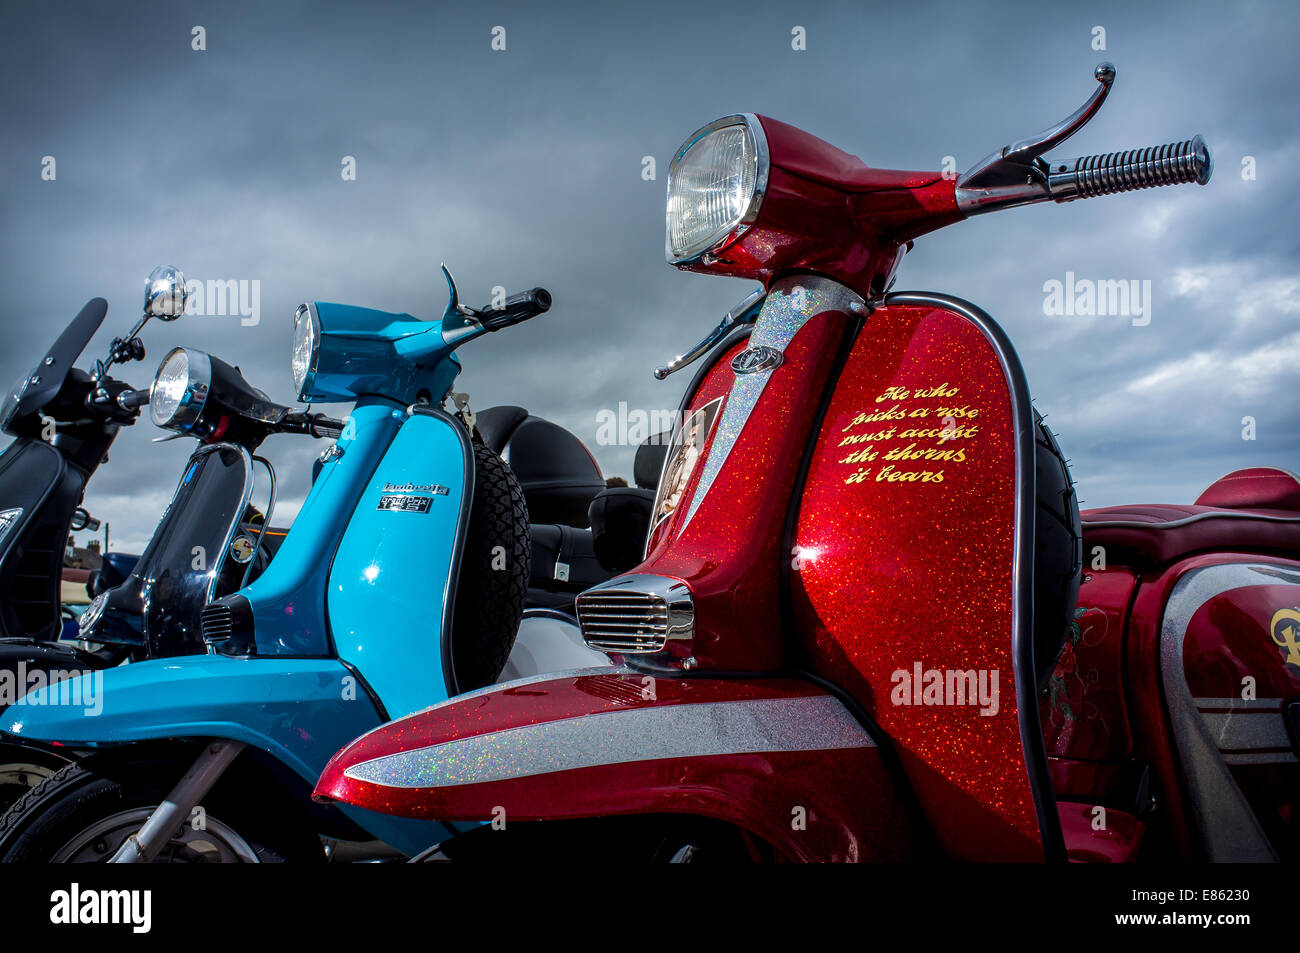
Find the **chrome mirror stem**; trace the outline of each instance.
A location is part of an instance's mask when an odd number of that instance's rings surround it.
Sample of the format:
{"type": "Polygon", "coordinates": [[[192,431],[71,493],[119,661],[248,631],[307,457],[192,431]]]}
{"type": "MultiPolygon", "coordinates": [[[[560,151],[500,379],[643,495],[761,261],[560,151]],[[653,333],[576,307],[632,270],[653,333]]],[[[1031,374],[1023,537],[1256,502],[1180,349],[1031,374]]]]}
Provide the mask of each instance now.
{"type": "Polygon", "coordinates": [[[718,324],[696,345],[667,363],[653,370],[654,378],[661,380],[694,362],[706,353],[734,327],[754,319],[745,317],[746,313],[767,294],[764,288],[760,288],[753,291],[727,312],[718,324]]]}

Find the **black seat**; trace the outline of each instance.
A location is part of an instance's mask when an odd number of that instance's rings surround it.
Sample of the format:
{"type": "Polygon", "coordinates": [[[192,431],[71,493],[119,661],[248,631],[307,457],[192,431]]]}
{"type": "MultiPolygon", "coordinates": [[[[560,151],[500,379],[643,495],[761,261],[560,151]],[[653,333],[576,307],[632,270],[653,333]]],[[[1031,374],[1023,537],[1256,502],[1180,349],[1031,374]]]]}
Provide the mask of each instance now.
{"type": "Polygon", "coordinates": [[[624,572],[642,561],[660,475],[668,448],[669,431],[651,436],[638,447],[634,463],[635,487],[611,487],[596,495],[589,507],[589,520],[592,530],[594,552],[603,567],[612,573],[624,572]]]}
{"type": "Polygon", "coordinates": [[[560,426],[530,414],[525,408],[504,405],[486,409],[477,414],[476,426],[486,445],[500,454],[510,466],[521,484],[532,524],[557,524],[579,528],[588,527],[588,507],[593,497],[605,488],[605,481],[595,460],[579,439],[560,426]]]}

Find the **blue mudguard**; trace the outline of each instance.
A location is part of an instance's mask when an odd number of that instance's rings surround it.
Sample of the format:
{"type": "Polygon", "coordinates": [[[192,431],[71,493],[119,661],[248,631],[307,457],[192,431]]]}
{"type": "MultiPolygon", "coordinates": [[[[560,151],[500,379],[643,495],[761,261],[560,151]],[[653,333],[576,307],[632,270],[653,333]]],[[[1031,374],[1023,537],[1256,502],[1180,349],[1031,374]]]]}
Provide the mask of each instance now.
{"type": "Polygon", "coordinates": [[[344,665],[333,659],[269,658],[234,659],[217,656],[187,656],[178,658],[150,660],[91,673],[30,692],[0,716],[0,731],[35,741],[59,742],[66,745],[100,745],[186,737],[218,737],[241,741],[266,751],[312,783],[329,757],[352,738],[382,722],[366,692],[344,665]]]}
{"type": "MultiPolygon", "coordinates": [[[[266,752],[313,785],[330,757],[357,736],[381,724],[381,719],[363,686],[337,659],[269,658],[236,659],[219,656],[188,656],[179,658],[151,660],[91,673],[32,691],[0,715],[0,731],[31,741],[93,746],[175,738],[222,738],[240,741],[266,752]]],[[[411,854],[444,838],[449,830],[441,825],[399,819],[348,808],[344,813],[374,836],[411,854]]]]}

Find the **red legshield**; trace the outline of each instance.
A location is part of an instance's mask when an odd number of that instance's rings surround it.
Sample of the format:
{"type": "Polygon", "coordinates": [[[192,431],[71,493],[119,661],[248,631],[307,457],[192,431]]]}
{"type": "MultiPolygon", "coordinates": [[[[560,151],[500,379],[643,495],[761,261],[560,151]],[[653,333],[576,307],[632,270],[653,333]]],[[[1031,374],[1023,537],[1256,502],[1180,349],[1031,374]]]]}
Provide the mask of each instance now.
{"type": "Polygon", "coordinates": [[[1033,420],[1022,370],[1003,334],[988,315],[956,299],[910,293],[891,296],[866,319],[829,402],[809,465],[796,525],[790,571],[792,602],[804,650],[817,672],[851,692],[891,740],[941,846],[956,858],[1015,861],[1062,857],[1060,826],[1053,805],[1038,720],[1032,661],[1032,593],[1034,486],[1033,420]]]}

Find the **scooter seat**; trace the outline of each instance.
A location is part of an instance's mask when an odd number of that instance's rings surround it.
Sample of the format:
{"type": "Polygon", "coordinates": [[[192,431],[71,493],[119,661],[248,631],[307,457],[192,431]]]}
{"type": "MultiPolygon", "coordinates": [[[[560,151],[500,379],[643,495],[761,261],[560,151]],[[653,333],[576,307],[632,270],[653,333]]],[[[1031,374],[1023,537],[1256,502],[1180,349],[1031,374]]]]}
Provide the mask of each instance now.
{"type": "Polygon", "coordinates": [[[1086,558],[1090,547],[1100,546],[1157,563],[1165,563],[1198,552],[1218,550],[1291,554],[1300,552],[1300,479],[1285,470],[1263,467],[1233,471],[1213,484],[1192,504],[1158,504],[1128,505],[1086,510],[1081,513],[1086,558]]]}
{"type": "Polygon", "coordinates": [[[593,497],[605,488],[605,480],[594,458],[577,437],[558,425],[532,415],[524,408],[504,405],[485,409],[477,414],[476,426],[486,445],[504,458],[514,472],[525,495],[531,522],[537,524],[560,524],[580,528],[588,527],[587,510],[593,497]]]}

